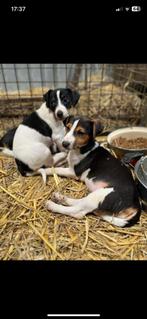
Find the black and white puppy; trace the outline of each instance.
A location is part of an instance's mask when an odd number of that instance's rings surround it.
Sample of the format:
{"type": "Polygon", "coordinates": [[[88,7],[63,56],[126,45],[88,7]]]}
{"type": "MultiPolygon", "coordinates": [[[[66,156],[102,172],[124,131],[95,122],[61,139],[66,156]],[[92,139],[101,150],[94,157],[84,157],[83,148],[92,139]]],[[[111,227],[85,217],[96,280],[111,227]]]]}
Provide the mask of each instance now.
{"type": "MultiPolygon", "coordinates": [[[[67,132],[62,143],[65,148],[69,150],[68,157],[68,163],[69,167],[61,167],[55,168],[55,172],[60,176],[75,178],[79,179],[85,183],[90,192],[89,196],[79,199],[75,199],[67,197],[59,193],[55,193],[54,196],[55,201],[62,203],[58,204],[50,200],[46,204],[46,208],[54,212],[68,215],[77,218],[81,218],[88,213],[94,212],[104,220],[121,227],[130,226],[139,220],[141,209],[136,186],[131,173],[127,167],[116,158],[111,155],[105,148],[101,147],[95,139],[96,135],[101,132],[101,126],[99,122],[96,127],[94,122],[87,118],[78,116],[69,116],[65,121],[67,132]]],[[[49,167],[46,171],[46,175],[52,175],[52,171],[49,167]]]]}
{"type": "Polygon", "coordinates": [[[79,93],[68,88],[64,89],[49,90],[43,97],[44,102],[39,109],[35,111],[30,115],[26,118],[23,121],[17,128],[10,131],[6,136],[2,138],[0,142],[1,146],[1,151],[6,154],[14,156],[19,172],[24,176],[30,176],[37,172],[42,174],[43,172],[42,168],[46,167],[50,167],[55,165],[66,156],[65,148],[63,147],[62,143],[65,133],[65,127],[63,123],[64,119],[69,115],[68,111],[71,107],[76,105],[80,97],[79,93]],[[60,152],[53,156],[50,148],[56,146],[60,152]],[[6,148],[2,146],[5,141],[8,147],[12,147],[12,150],[6,148]]]}

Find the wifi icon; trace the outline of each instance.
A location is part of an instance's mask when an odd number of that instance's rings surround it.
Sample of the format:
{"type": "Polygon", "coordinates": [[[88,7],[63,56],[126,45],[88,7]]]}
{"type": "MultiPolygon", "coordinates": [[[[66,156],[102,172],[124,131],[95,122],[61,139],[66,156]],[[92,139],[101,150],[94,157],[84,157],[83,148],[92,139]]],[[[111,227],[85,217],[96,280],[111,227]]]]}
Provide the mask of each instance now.
{"type": "Polygon", "coordinates": [[[126,7],[125,10],[128,11],[129,11],[130,8],[126,7]]]}

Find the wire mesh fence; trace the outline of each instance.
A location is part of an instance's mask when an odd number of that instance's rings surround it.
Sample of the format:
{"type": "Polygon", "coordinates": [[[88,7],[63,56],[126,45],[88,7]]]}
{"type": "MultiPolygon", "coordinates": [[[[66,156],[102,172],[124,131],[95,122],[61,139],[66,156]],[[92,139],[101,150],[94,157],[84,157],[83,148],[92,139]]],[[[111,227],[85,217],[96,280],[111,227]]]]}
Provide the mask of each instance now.
{"type": "Polygon", "coordinates": [[[138,125],[142,123],[142,119],[146,122],[146,105],[147,83],[147,64],[0,64],[0,121],[1,129],[5,130],[10,126],[14,126],[16,122],[21,121],[22,117],[28,114],[38,107],[41,103],[43,94],[49,89],[65,87],[69,87],[73,89],[77,89],[80,93],[81,97],[79,103],[72,113],[78,113],[87,115],[93,118],[101,118],[106,126],[114,128],[129,125],[138,125]]]}

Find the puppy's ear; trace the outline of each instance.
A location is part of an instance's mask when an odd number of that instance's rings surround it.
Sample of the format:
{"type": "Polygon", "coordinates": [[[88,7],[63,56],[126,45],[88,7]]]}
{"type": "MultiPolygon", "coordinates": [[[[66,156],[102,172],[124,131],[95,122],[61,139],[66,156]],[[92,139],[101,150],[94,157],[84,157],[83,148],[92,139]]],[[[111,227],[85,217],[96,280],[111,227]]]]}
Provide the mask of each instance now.
{"type": "Polygon", "coordinates": [[[63,121],[64,126],[65,126],[69,123],[71,116],[67,116],[63,121]]]}
{"type": "Polygon", "coordinates": [[[51,92],[53,92],[53,90],[51,90],[47,91],[44,95],[43,93],[43,102],[44,100],[47,104],[47,106],[49,106],[48,103],[49,104],[51,92]]]}
{"type": "Polygon", "coordinates": [[[63,121],[64,126],[66,126],[69,121],[70,116],[67,116],[63,121]]]}
{"type": "Polygon", "coordinates": [[[70,88],[67,88],[68,93],[69,93],[71,98],[72,106],[74,106],[78,103],[80,96],[79,92],[71,90],[70,88]]]}
{"type": "Polygon", "coordinates": [[[93,136],[94,138],[98,135],[103,131],[104,127],[100,121],[96,120],[94,120],[93,123],[93,136]]]}

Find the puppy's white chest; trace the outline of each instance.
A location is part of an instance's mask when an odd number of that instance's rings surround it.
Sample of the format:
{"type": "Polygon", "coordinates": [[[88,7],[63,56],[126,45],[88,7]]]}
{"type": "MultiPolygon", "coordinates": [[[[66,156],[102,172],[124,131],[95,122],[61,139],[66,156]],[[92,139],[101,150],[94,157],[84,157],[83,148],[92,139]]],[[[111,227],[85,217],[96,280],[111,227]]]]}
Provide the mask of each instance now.
{"type": "Polygon", "coordinates": [[[72,167],[73,167],[79,163],[82,158],[83,160],[83,155],[80,154],[75,152],[74,149],[72,152],[72,149],[69,153],[68,158],[69,166],[72,167]]]}
{"type": "Polygon", "coordinates": [[[59,127],[55,127],[53,130],[52,137],[53,142],[57,145],[60,151],[65,151],[65,150],[62,145],[62,143],[65,133],[65,127],[63,126],[57,126],[59,127]]]}
{"type": "Polygon", "coordinates": [[[54,127],[53,130],[52,139],[55,141],[59,139],[60,140],[62,140],[65,134],[65,130],[64,126],[61,125],[61,126],[54,127]]]}

